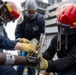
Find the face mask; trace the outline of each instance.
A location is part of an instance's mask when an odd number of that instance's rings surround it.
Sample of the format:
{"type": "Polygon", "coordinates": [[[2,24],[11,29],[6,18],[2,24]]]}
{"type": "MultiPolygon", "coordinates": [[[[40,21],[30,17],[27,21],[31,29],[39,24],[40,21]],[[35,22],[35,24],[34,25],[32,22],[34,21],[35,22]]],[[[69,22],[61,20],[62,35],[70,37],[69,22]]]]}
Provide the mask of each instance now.
{"type": "Polygon", "coordinates": [[[26,12],[27,17],[31,19],[34,19],[35,18],[37,13],[33,14],[29,14],[26,12]]]}
{"type": "Polygon", "coordinates": [[[64,24],[58,23],[58,33],[57,46],[57,50],[60,51],[61,49],[61,45],[62,47],[61,42],[61,38],[62,40],[61,35],[64,35],[65,37],[65,41],[64,39],[65,43],[65,49],[68,50],[68,31],[67,31],[69,28],[69,24],[68,26],[64,24]]]}

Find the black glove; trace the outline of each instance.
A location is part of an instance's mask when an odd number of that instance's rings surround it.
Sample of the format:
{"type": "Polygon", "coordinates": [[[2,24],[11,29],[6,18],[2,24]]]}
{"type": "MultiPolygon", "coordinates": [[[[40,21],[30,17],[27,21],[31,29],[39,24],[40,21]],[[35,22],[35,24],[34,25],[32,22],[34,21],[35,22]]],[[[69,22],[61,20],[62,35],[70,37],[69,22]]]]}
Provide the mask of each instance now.
{"type": "Polygon", "coordinates": [[[27,55],[25,58],[26,58],[26,66],[30,67],[34,67],[38,65],[40,60],[40,58],[31,57],[27,55]]]}
{"type": "Polygon", "coordinates": [[[43,58],[42,54],[40,54],[40,58],[38,58],[27,56],[26,59],[27,63],[26,66],[31,67],[36,69],[45,70],[48,68],[48,61],[43,58]]]}

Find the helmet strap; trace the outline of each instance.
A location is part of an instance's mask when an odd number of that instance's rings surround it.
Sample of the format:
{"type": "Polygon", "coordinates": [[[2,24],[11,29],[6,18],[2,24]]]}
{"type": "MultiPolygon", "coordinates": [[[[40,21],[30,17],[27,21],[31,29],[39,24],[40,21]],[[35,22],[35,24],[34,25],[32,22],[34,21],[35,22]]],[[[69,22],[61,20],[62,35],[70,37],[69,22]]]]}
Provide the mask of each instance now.
{"type": "Polygon", "coordinates": [[[65,37],[65,49],[68,50],[68,32],[66,30],[65,37]]]}
{"type": "Polygon", "coordinates": [[[60,51],[61,49],[61,33],[59,25],[58,27],[58,34],[57,45],[57,51],[60,51]]]}

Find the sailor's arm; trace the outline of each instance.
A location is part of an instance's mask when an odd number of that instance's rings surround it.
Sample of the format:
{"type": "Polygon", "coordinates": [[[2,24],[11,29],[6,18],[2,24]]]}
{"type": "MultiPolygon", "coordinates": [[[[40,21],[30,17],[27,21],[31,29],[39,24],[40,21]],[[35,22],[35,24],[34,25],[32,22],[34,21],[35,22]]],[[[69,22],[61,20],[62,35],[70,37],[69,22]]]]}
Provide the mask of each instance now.
{"type": "Polygon", "coordinates": [[[0,65],[31,65],[29,64],[34,65],[36,65],[38,63],[38,59],[31,59],[31,61],[29,57],[24,57],[10,54],[0,53],[0,65]]]}

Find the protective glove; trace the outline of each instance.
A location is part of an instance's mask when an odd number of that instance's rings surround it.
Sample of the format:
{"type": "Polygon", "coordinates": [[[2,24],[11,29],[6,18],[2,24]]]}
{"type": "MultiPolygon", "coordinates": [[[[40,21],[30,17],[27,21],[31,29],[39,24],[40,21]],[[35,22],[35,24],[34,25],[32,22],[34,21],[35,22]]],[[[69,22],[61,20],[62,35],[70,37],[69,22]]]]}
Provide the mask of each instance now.
{"type": "Polygon", "coordinates": [[[32,54],[32,55],[36,53],[37,44],[36,46],[36,44],[31,42],[32,43],[26,44],[27,43],[22,43],[21,50],[22,51],[24,51],[32,54]]]}
{"type": "Polygon", "coordinates": [[[33,43],[34,43],[38,44],[38,40],[35,38],[34,38],[30,41],[33,43]]]}
{"type": "MultiPolygon", "coordinates": [[[[34,38],[31,40],[31,44],[32,42],[35,46],[36,45],[38,44],[38,40],[34,38]]],[[[36,52],[35,54],[29,53],[29,56],[36,57],[36,52]]],[[[37,45],[36,50],[38,47],[37,45]]]]}
{"type": "MultiPolygon", "coordinates": [[[[48,61],[43,58],[41,53],[40,58],[41,59],[37,58],[39,59],[32,58],[32,59],[28,57],[29,61],[31,61],[31,62],[27,64],[30,64],[26,66],[32,67],[36,69],[39,69],[39,65],[40,66],[40,70],[46,70],[48,67],[48,61]],[[39,64],[40,61],[40,65],[39,64]],[[36,63],[36,64],[35,65],[35,63],[36,63]],[[32,65],[31,66],[31,64],[32,64],[32,65]]],[[[27,59],[27,61],[28,61],[28,60],[27,59]]]]}
{"type": "MultiPolygon", "coordinates": [[[[43,58],[42,54],[40,54],[40,66],[40,70],[46,70],[48,67],[48,61],[43,58]]],[[[38,69],[39,67],[37,65],[36,69],[38,69]]]]}
{"type": "Polygon", "coordinates": [[[29,43],[32,42],[27,39],[23,38],[22,37],[22,40],[20,37],[19,42],[24,43],[29,43]]]}
{"type": "Polygon", "coordinates": [[[39,58],[33,58],[27,55],[26,57],[25,55],[26,61],[26,66],[30,67],[34,67],[38,65],[40,60],[39,58]]]}

